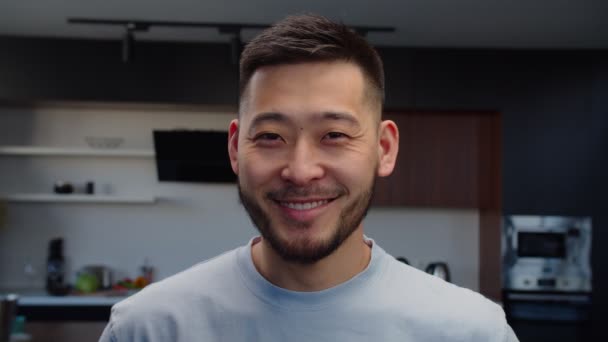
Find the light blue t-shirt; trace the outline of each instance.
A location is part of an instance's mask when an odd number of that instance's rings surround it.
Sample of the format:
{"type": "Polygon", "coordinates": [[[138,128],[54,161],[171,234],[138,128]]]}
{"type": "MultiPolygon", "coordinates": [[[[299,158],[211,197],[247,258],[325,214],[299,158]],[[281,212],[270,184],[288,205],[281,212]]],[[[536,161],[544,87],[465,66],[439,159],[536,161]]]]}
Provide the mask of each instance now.
{"type": "Polygon", "coordinates": [[[255,238],[246,245],[196,265],[191,268],[150,286],[113,307],[111,318],[99,341],[147,341],[262,341],[266,342],[283,341],[301,342],[320,341],[401,341],[445,341],[498,342],[517,341],[506,321],[502,308],[475,292],[456,286],[397,261],[371,240],[372,256],[368,268],[348,281],[332,288],[317,292],[296,292],[280,288],[270,283],[257,272],[251,257],[251,246],[255,238]]]}

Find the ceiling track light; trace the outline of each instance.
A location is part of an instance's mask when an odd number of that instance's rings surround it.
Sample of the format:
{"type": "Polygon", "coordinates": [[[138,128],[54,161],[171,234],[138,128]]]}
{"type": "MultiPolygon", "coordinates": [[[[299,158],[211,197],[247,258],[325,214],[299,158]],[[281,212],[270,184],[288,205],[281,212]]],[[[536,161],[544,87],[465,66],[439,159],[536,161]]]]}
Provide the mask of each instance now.
{"type": "MultiPolygon", "coordinates": [[[[133,60],[135,37],[134,32],[139,31],[147,31],[151,26],[168,27],[201,28],[216,28],[221,34],[230,34],[231,60],[232,64],[238,64],[243,43],[241,37],[242,30],[247,29],[266,29],[271,25],[259,24],[231,23],[188,22],[161,21],[139,20],[124,20],[104,19],[82,18],[68,18],[67,23],[72,24],[106,25],[123,26],[125,29],[122,38],[122,62],[127,63],[133,60]]],[[[362,26],[348,26],[364,38],[369,32],[395,32],[395,27],[362,26]]]]}
{"type": "Polygon", "coordinates": [[[234,25],[235,26],[230,26],[218,27],[219,33],[223,34],[227,34],[231,36],[230,38],[231,58],[231,63],[235,65],[239,63],[240,56],[242,47],[242,42],[241,35],[242,27],[234,25]]]}
{"type": "Polygon", "coordinates": [[[231,53],[231,63],[235,65],[239,63],[242,47],[242,41],[239,33],[233,35],[230,39],[231,53]]]}
{"type": "Polygon", "coordinates": [[[141,23],[133,22],[127,22],[124,26],[124,32],[122,38],[122,59],[123,63],[128,63],[132,61],[134,56],[135,34],[133,34],[137,31],[148,31],[149,26],[141,23]]]}
{"type": "Polygon", "coordinates": [[[127,28],[126,27],[122,37],[122,59],[123,63],[127,63],[130,62],[133,57],[133,48],[135,41],[134,35],[132,31],[127,28]]]}

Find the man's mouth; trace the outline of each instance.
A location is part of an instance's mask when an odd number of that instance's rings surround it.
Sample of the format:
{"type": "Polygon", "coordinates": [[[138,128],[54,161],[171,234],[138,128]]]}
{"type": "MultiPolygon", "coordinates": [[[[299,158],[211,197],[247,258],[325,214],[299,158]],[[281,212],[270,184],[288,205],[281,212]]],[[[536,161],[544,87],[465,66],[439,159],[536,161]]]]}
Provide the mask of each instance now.
{"type": "Polygon", "coordinates": [[[280,199],[274,199],[273,201],[285,216],[291,220],[301,222],[309,222],[320,216],[330,204],[333,201],[338,197],[333,198],[314,198],[302,199],[298,198],[280,199]]]}
{"type": "Polygon", "coordinates": [[[328,188],[315,187],[303,188],[286,187],[286,188],[267,193],[267,197],[280,211],[282,216],[289,219],[290,221],[309,222],[324,214],[331,204],[331,203],[347,193],[340,187],[328,188]]]}
{"type": "Polygon", "coordinates": [[[308,210],[313,209],[326,204],[330,202],[330,201],[334,199],[324,199],[324,200],[302,201],[295,202],[289,201],[277,201],[279,205],[292,209],[297,210],[308,210]]]}

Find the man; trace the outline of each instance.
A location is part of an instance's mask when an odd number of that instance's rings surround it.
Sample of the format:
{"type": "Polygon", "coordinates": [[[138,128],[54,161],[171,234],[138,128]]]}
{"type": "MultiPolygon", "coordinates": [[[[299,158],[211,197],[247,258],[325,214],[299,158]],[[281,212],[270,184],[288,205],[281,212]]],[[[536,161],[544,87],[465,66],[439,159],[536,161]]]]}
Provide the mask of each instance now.
{"type": "Polygon", "coordinates": [[[370,204],[375,177],[389,175],[394,168],[398,147],[398,130],[394,122],[381,120],[384,86],[383,66],[377,53],[360,37],[345,27],[318,16],[305,15],[286,18],[251,41],[243,52],[240,65],[241,76],[239,117],[230,123],[228,147],[232,168],[237,175],[241,201],[261,235],[242,247],[228,252],[155,284],[113,307],[111,319],[102,336],[101,341],[485,341],[518,341],[507,324],[501,307],[475,293],[458,287],[399,262],[385,252],[372,240],[364,236],[362,222],[370,204]]]}

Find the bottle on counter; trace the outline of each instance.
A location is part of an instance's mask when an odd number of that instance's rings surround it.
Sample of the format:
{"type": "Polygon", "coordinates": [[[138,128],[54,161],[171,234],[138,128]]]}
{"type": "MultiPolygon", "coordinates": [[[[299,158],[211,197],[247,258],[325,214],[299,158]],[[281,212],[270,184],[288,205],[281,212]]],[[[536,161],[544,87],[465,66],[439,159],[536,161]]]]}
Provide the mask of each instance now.
{"type": "Polygon", "coordinates": [[[47,265],[46,288],[47,292],[52,295],[66,295],[69,289],[68,285],[65,282],[65,261],[63,253],[63,238],[58,238],[50,241],[49,246],[49,254],[47,260],[47,265]]]}
{"type": "Polygon", "coordinates": [[[148,257],[145,257],[144,260],[143,264],[140,269],[141,271],[141,276],[146,280],[147,284],[149,284],[153,282],[154,274],[154,268],[150,264],[148,257]]]}

